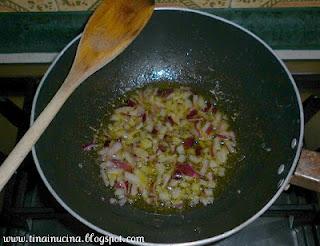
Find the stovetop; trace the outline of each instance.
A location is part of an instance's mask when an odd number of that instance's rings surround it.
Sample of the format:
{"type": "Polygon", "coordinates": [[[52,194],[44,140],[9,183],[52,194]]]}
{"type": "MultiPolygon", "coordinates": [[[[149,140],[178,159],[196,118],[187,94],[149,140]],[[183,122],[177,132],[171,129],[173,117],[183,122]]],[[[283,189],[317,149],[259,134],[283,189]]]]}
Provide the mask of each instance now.
{"type": "MultiPolygon", "coordinates": [[[[2,207],[0,211],[0,245],[4,245],[1,236],[34,235],[42,236],[51,235],[57,236],[66,235],[82,235],[93,231],[78,221],[65,211],[53,198],[41,180],[30,154],[8,184],[2,196],[2,207]]],[[[289,246],[293,245],[302,246],[313,246],[320,245],[320,219],[318,195],[314,192],[291,185],[278,199],[267,212],[240,232],[214,245],[223,246],[236,245],[261,246],[278,245],[289,246]]],[[[39,78],[27,78],[11,79],[0,79],[0,113],[18,128],[17,139],[21,137],[28,127],[31,104],[39,78]],[[10,96],[19,96],[24,98],[23,109],[19,108],[10,100],[10,96]]],[[[305,76],[295,76],[300,92],[313,91],[319,90],[320,76],[305,76]]],[[[310,120],[320,108],[320,99],[314,94],[307,93],[307,99],[304,103],[306,120],[310,120]]],[[[6,155],[0,152],[0,164],[6,155]]],[[[14,245],[30,245],[25,243],[15,243],[14,245]]],[[[80,246],[89,244],[76,244],[80,246]]]]}

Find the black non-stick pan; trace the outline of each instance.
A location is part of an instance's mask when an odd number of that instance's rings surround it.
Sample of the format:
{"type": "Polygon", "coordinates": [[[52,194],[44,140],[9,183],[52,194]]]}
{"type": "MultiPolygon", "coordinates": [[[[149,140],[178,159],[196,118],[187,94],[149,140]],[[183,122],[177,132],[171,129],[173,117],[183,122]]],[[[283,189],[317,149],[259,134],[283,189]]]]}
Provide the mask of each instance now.
{"type": "MultiPolygon", "coordinates": [[[[296,166],[301,149],[303,133],[303,116],[300,100],[296,86],[290,74],[283,64],[265,43],[253,34],[234,24],[215,16],[196,11],[177,9],[162,9],[156,11],[148,24],[139,37],[118,57],[88,79],[79,87],[67,102],[33,149],[33,155],[39,172],[44,182],[52,194],[64,208],[80,221],[97,231],[107,235],[144,236],[146,245],[184,243],[191,245],[213,242],[226,237],[242,229],[265,211],[277,198],[287,184],[296,166]],[[238,117],[233,123],[242,157],[238,160],[236,170],[221,194],[211,206],[199,207],[169,214],[156,214],[131,205],[119,206],[111,205],[108,201],[112,194],[99,176],[99,167],[92,156],[82,151],[82,145],[91,141],[93,134],[89,127],[98,128],[105,112],[109,110],[108,103],[116,99],[126,91],[149,84],[163,82],[186,84],[208,96],[210,90],[214,90],[223,109],[229,115],[236,113],[238,117]]],[[[51,66],[41,82],[34,101],[32,115],[32,122],[53,96],[68,73],[74,57],[79,37],[69,43],[51,66]]]]}

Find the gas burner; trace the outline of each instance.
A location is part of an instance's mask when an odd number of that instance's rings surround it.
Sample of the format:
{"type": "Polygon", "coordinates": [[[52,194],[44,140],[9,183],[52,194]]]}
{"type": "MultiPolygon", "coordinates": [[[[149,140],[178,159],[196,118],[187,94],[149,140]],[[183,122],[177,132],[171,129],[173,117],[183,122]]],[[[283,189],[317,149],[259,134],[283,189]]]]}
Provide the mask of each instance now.
{"type": "MultiPolygon", "coordinates": [[[[80,236],[92,231],[69,214],[56,202],[42,182],[33,162],[31,155],[29,155],[17,172],[6,186],[3,196],[3,204],[0,213],[0,228],[1,236],[48,235],[73,235],[80,236]]],[[[320,222],[319,203],[316,192],[292,186],[286,191],[276,201],[261,217],[238,233],[216,244],[221,246],[238,245],[296,245],[300,246],[311,245],[320,245],[320,232],[319,228],[320,222]]],[[[1,79],[0,84],[0,113],[18,128],[17,140],[21,137],[28,127],[32,101],[39,78],[25,78],[21,79],[1,79]],[[19,108],[10,100],[8,96],[22,96],[24,100],[23,110],[19,108]]],[[[301,92],[319,89],[320,76],[308,75],[296,75],[294,77],[301,92]]],[[[305,119],[308,123],[320,109],[320,98],[311,94],[304,101],[305,119]]],[[[0,161],[4,160],[6,154],[0,153],[0,161]]],[[[16,243],[16,245],[29,245],[16,243]]]]}

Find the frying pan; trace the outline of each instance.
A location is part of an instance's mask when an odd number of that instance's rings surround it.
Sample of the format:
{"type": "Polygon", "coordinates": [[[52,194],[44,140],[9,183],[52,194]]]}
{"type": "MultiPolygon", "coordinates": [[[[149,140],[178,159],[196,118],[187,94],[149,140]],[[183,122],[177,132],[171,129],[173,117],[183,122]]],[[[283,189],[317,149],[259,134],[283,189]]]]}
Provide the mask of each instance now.
{"type": "MultiPolygon", "coordinates": [[[[95,230],[105,235],[144,236],[146,245],[184,243],[184,245],[195,245],[213,242],[224,238],[240,230],[257,218],[275,201],[287,184],[297,163],[301,149],[303,133],[303,116],[301,104],[295,83],[285,66],[265,43],[253,34],[239,26],[216,16],[192,10],[176,9],[158,9],[139,37],[118,57],[92,76],[75,91],[33,149],[33,155],[38,170],[44,182],[52,194],[64,208],[80,221],[95,230]],[[126,91],[152,83],[163,82],[186,84],[208,96],[210,90],[214,90],[223,109],[228,115],[237,114],[237,118],[233,125],[242,157],[238,159],[236,170],[221,194],[211,206],[199,207],[169,214],[152,213],[131,205],[121,207],[109,204],[108,200],[112,195],[112,191],[105,187],[99,175],[99,168],[93,156],[82,151],[81,146],[91,141],[93,134],[89,127],[98,128],[105,112],[110,110],[110,103],[126,91]]],[[[37,117],[64,80],[70,68],[80,36],[78,36],[68,44],[51,66],[40,83],[33,104],[31,123],[37,117]]]]}

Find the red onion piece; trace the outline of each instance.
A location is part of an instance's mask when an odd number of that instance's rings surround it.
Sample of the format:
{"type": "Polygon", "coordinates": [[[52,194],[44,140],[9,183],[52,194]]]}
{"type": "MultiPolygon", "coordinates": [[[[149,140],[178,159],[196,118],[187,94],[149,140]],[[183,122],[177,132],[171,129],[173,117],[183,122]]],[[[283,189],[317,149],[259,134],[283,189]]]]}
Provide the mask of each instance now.
{"type": "Polygon", "coordinates": [[[215,136],[220,138],[223,139],[228,139],[230,138],[226,136],[221,134],[216,134],[215,136]]]}
{"type": "Polygon", "coordinates": [[[198,144],[195,149],[195,152],[196,156],[200,156],[201,154],[201,148],[198,144]]]}
{"type": "Polygon", "coordinates": [[[114,186],[115,188],[120,189],[118,188],[127,189],[127,187],[125,183],[123,182],[116,182],[114,186]]]}
{"type": "Polygon", "coordinates": [[[146,121],[146,117],[147,117],[146,113],[143,113],[142,116],[142,122],[145,122],[146,121]]]}
{"type": "Polygon", "coordinates": [[[182,174],[186,176],[193,177],[199,177],[200,175],[193,169],[192,165],[184,163],[185,164],[180,164],[176,165],[176,174],[177,172],[182,174]]]}
{"type": "Polygon", "coordinates": [[[186,118],[188,119],[192,119],[193,117],[197,115],[197,110],[196,109],[192,109],[188,114],[186,118]]]}
{"type": "Polygon", "coordinates": [[[162,151],[163,152],[167,151],[166,150],[166,147],[163,145],[159,144],[158,149],[162,151]]]}
{"type": "Polygon", "coordinates": [[[185,206],[184,205],[183,203],[180,203],[174,206],[176,207],[174,208],[181,209],[185,206]]]}
{"type": "Polygon", "coordinates": [[[90,144],[86,144],[82,145],[83,150],[86,151],[90,151],[94,149],[96,146],[97,148],[97,144],[93,143],[88,143],[90,144]]]}
{"type": "Polygon", "coordinates": [[[196,140],[192,137],[187,138],[186,140],[184,140],[183,144],[185,148],[191,148],[193,145],[195,141],[196,140]]]}
{"type": "Polygon", "coordinates": [[[211,107],[211,103],[209,101],[208,103],[207,101],[206,106],[203,110],[204,112],[208,112],[209,111],[211,107]]]}
{"type": "Polygon", "coordinates": [[[207,129],[206,132],[209,136],[210,134],[213,130],[213,128],[211,124],[207,129]]]}
{"type": "Polygon", "coordinates": [[[110,140],[106,140],[104,143],[104,147],[109,147],[109,146],[111,142],[110,140]]]}
{"type": "Polygon", "coordinates": [[[134,100],[128,99],[127,104],[128,107],[132,107],[136,106],[136,102],[132,101],[134,100]]]}
{"type": "Polygon", "coordinates": [[[122,169],[129,172],[132,172],[133,168],[132,165],[131,165],[128,163],[120,160],[114,159],[110,160],[112,161],[115,167],[122,169]]]}
{"type": "Polygon", "coordinates": [[[172,125],[174,125],[175,122],[174,121],[171,116],[168,116],[167,118],[168,122],[172,125]]]}

